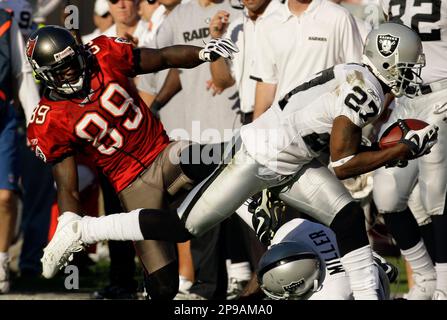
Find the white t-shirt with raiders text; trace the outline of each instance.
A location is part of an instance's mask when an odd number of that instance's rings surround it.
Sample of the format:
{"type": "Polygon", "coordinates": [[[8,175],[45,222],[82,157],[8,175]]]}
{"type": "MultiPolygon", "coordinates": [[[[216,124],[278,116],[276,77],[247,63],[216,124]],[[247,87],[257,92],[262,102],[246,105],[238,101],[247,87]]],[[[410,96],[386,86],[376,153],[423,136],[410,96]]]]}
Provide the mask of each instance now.
{"type": "Polygon", "coordinates": [[[233,60],[229,61],[233,77],[235,79],[239,93],[240,100],[240,107],[242,112],[247,113],[252,112],[254,108],[255,99],[256,81],[250,77],[253,73],[252,70],[254,66],[256,52],[258,48],[256,41],[257,37],[256,34],[259,27],[268,16],[281,9],[284,5],[278,0],[272,0],[267,7],[262,15],[261,15],[254,21],[250,19],[245,11],[229,25],[228,29],[224,37],[229,38],[236,44],[239,49],[239,53],[235,54],[233,60]]]}
{"type": "Polygon", "coordinates": [[[287,4],[264,20],[258,31],[257,48],[252,77],[258,81],[277,85],[275,100],[287,93],[298,83],[307,77],[326,68],[342,63],[361,62],[362,41],[356,24],[351,14],[344,8],[330,1],[322,0],[313,0],[307,9],[299,17],[290,12],[287,4]]]}
{"type": "MultiPolygon", "coordinates": [[[[194,68],[188,69],[179,69],[182,89],[178,94],[182,99],[175,105],[171,103],[161,110],[160,115],[165,127],[172,138],[191,140],[202,143],[216,143],[231,139],[234,129],[239,128],[239,118],[236,112],[239,104],[238,95],[235,86],[226,89],[222,94],[213,96],[212,91],[206,89],[207,81],[211,79],[210,63],[204,63],[194,68]]],[[[155,39],[156,47],[160,48],[173,45],[191,45],[203,47],[205,43],[210,41],[209,26],[211,19],[218,11],[223,10],[230,13],[230,22],[241,14],[241,10],[232,9],[229,1],[224,1],[217,3],[212,3],[205,7],[200,4],[199,0],[192,0],[187,3],[181,3],[167,16],[158,30],[155,39]]]]}

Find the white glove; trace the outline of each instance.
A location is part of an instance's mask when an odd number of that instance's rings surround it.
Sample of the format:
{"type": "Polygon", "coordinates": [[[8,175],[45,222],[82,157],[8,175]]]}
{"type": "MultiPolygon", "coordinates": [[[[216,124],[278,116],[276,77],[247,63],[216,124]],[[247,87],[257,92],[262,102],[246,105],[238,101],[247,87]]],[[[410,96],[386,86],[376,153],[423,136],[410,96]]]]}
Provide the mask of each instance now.
{"type": "Polygon", "coordinates": [[[443,113],[447,111],[447,102],[445,103],[440,105],[436,105],[435,108],[434,114],[439,114],[443,113]]]}
{"type": "Polygon", "coordinates": [[[229,59],[233,59],[233,53],[239,52],[239,50],[235,44],[229,39],[217,38],[218,39],[213,39],[208,42],[205,46],[199,53],[199,59],[203,61],[210,62],[214,61],[221,57],[229,59]]]}
{"type": "Polygon", "coordinates": [[[399,141],[409,146],[412,155],[409,159],[414,159],[424,155],[430,153],[431,149],[437,142],[438,132],[439,128],[435,125],[429,125],[423,129],[417,130],[410,130],[404,121],[398,120],[399,125],[403,131],[404,137],[399,141]]]}

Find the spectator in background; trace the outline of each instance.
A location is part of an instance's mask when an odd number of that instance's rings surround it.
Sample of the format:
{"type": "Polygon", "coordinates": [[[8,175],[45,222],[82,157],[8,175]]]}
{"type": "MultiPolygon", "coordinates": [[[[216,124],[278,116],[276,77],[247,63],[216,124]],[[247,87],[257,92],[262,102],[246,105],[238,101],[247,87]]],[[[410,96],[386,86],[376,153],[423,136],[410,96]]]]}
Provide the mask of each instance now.
{"type": "MultiPolygon", "coordinates": [[[[153,15],[157,10],[160,5],[158,1],[156,0],[140,0],[138,15],[139,15],[141,19],[149,23],[151,23],[151,22],[153,15]]],[[[151,25],[149,25],[149,28],[151,28],[151,25]]]]}
{"type": "MultiPolygon", "coordinates": [[[[236,43],[240,51],[233,60],[227,62],[220,59],[210,64],[213,84],[217,87],[219,91],[224,90],[236,84],[239,94],[240,104],[241,124],[247,124],[252,121],[255,95],[256,81],[250,78],[254,61],[254,56],[257,49],[256,44],[256,31],[265,18],[284,6],[277,0],[256,0],[252,1],[242,0],[245,8],[229,25],[228,17],[229,13],[225,11],[219,11],[212,19],[210,25],[210,35],[214,38],[224,37],[229,38],[236,43]]],[[[239,298],[251,276],[250,264],[246,261],[251,260],[252,270],[256,269],[258,262],[265,249],[256,238],[255,234],[245,226],[237,216],[233,214],[225,224],[231,229],[226,232],[228,261],[227,262],[228,286],[229,284],[227,299],[239,298]],[[243,251],[250,252],[243,255],[243,251]]]]}
{"type": "Polygon", "coordinates": [[[100,35],[113,25],[113,18],[109,11],[109,5],[107,0],[96,0],[95,2],[93,19],[96,29],[91,33],[87,35],[82,36],[82,42],[85,44],[92,40],[100,35]]]}
{"type": "Polygon", "coordinates": [[[28,122],[32,116],[30,111],[39,101],[38,92],[32,80],[31,68],[25,58],[25,52],[23,38],[17,23],[7,11],[0,9],[0,63],[0,293],[7,293],[10,287],[9,276],[9,259],[8,250],[12,240],[17,212],[17,196],[19,171],[18,160],[19,145],[18,141],[16,113],[12,104],[13,95],[11,89],[14,89],[26,112],[28,122]]]}
{"type": "Polygon", "coordinates": [[[327,0],[290,0],[282,9],[266,18],[258,31],[257,47],[254,68],[251,76],[257,81],[254,112],[255,119],[266,110],[275,101],[287,93],[297,84],[310,75],[339,63],[360,62],[362,50],[362,40],[352,15],[345,9],[327,0]]]}
{"type": "Polygon", "coordinates": [[[368,33],[374,28],[378,27],[379,24],[385,22],[385,16],[383,11],[379,3],[379,0],[331,0],[335,3],[339,4],[344,7],[353,15],[363,41],[365,40],[368,33]]]}
{"type": "MultiPolygon", "coordinates": [[[[169,71],[170,70],[163,70],[158,72],[150,74],[142,75],[138,77],[138,86],[139,94],[147,106],[151,106],[152,102],[154,101],[155,97],[162,87],[169,71]]],[[[152,27],[154,34],[155,34],[166,18],[172,11],[177,5],[181,3],[181,0],[158,0],[159,6],[152,16],[154,23],[153,22],[152,27]]],[[[145,47],[155,47],[156,45],[154,37],[149,43],[144,44],[145,47]]]]}
{"type": "Polygon", "coordinates": [[[231,62],[226,62],[220,59],[210,64],[213,83],[222,90],[224,90],[236,83],[240,98],[241,120],[242,124],[247,124],[251,122],[253,116],[256,81],[250,78],[257,49],[256,40],[256,33],[259,27],[268,16],[282,9],[283,5],[277,0],[256,0],[254,1],[243,1],[246,8],[243,14],[239,15],[230,25],[228,21],[228,12],[221,11],[213,17],[210,26],[210,33],[213,38],[222,37],[224,33],[236,43],[240,51],[231,62]]]}
{"type": "Polygon", "coordinates": [[[14,18],[17,22],[25,41],[28,37],[36,28],[36,26],[32,19],[33,15],[32,5],[30,4],[28,0],[2,0],[0,3],[0,8],[4,9],[11,10],[14,18]]]}
{"type": "Polygon", "coordinates": [[[147,42],[146,37],[152,37],[152,32],[150,31],[148,22],[142,20],[138,14],[139,8],[140,0],[108,0],[109,4],[109,10],[114,20],[114,24],[102,34],[111,37],[122,37],[132,41],[136,47],[140,45],[138,44],[147,42]]]}
{"type": "Polygon", "coordinates": [[[47,17],[59,6],[62,1],[63,0],[37,0],[36,6],[35,7],[35,11],[33,20],[37,23],[45,23],[47,17]]]}
{"type": "MultiPolygon", "coordinates": [[[[195,141],[203,143],[212,143],[222,141],[225,129],[234,129],[235,125],[236,113],[232,108],[237,102],[236,92],[234,87],[219,96],[213,97],[212,93],[205,90],[207,81],[211,78],[209,67],[203,65],[193,70],[185,70],[171,69],[163,86],[160,90],[151,106],[153,112],[157,112],[176,94],[182,89],[182,100],[188,102],[188,107],[184,104],[170,107],[170,110],[166,110],[166,117],[160,116],[168,132],[174,129],[181,128],[190,135],[195,132],[200,131],[199,136],[191,137],[195,141]],[[170,125],[173,112],[178,121],[174,127],[170,125]],[[192,122],[200,123],[200,130],[193,130],[191,126],[192,122]],[[200,132],[207,132],[208,136],[200,137],[200,132]]],[[[157,48],[174,44],[200,45],[210,39],[209,30],[209,23],[214,14],[221,10],[230,12],[230,19],[237,16],[240,11],[233,9],[228,1],[206,0],[192,0],[191,2],[179,4],[165,20],[157,33],[155,42],[157,48]]]]}

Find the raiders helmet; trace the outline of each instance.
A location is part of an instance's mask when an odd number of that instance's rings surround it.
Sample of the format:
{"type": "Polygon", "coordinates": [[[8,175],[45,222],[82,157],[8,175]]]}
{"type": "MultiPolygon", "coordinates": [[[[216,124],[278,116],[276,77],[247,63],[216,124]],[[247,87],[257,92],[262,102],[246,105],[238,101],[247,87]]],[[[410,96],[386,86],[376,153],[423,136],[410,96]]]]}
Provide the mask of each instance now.
{"type": "Polygon", "coordinates": [[[257,276],[261,288],[268,297],[277,300],[301,300],[308,299],[312,294],[320,289],[325,277],[325,265],[316,252],[307,244],[289,241],[285,241],[274,245],[261,257],[258,267],[257,276]]]}
{"type": "Polygon", "coordinates": [[[369,66],[374,74],[391,89],[392,93],[397,97],[404,95],[411,97],[415,95],[417,86],[423,81],[420,76],[421,70],[425,65],[425,59],[420,38],[417,33],[410,28],[404,25],[395,23],[385,23],[380,25],[377,29],[373,29],[367,36],[363,53],[363,63],[369,66]]]}
{"type": "Polygon", "coordinates": [[[58,26],[46,26],[35,31],[29,38],[26,45],[26,55],[37,77],[45,83],[47,87],[62,94],[69,95],[77,92],[83,88],[84,82],[86,75],[86,61],[85,52],[82,46],[78,44],[74,36],[68,30],[58,26]]]}

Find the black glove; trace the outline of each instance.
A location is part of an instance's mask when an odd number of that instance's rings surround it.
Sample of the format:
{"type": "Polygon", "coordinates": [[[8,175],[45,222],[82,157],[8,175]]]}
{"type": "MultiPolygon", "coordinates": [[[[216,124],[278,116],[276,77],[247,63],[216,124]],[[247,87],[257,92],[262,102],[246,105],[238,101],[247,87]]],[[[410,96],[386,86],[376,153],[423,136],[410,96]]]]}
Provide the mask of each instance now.
{"type": "Polygon", "coordinates": [[[407,166],[408,164],[408,160],[396,160],[394,161],[389,163],[385,165],[385,168],[389,168],[396,167],[403,168],[407,166]]]}

